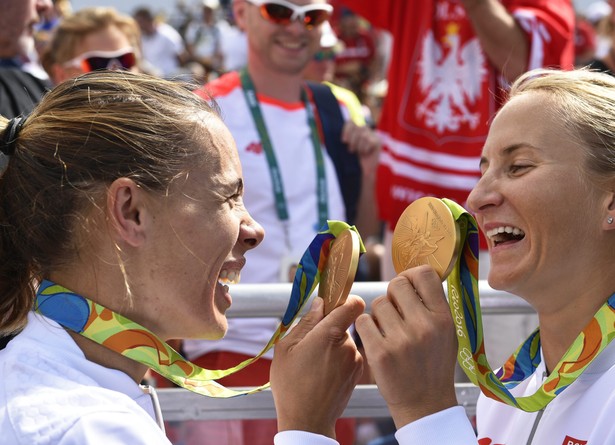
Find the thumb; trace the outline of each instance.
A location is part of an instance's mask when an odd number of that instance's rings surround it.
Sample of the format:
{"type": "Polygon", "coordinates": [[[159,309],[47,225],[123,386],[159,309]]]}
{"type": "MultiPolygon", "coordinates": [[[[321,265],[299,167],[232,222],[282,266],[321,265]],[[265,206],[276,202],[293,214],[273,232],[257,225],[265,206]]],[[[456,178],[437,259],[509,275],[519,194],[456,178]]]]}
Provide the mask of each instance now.
{"type": "Polygon", "coordinates": [[[295,344],[301,341],[324,317],[324,303],[323,299],[319,297],[315,297],[312,302],[309,312],[304,315],[297,324],[285,337],[288,338],[295,344]]]}
{"type": "Polygon", "coordinates": [[[350,294],[344,304],[337,307],[327,315],[322,323],[323,329],[337,328],[341,332],[345,332],[365,310],[365,302],[360,296],[350,294]]]}

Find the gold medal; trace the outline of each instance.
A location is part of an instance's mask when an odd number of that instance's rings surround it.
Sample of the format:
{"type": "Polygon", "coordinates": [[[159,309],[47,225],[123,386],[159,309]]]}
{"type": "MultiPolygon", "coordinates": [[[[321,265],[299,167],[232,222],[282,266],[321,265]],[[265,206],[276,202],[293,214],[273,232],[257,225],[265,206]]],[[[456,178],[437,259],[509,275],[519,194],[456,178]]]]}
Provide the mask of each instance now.
{"type": "Polygon", "coordinates": [[[324,311],[325,315],[344,303],[350,292],[357,271],[360,251],[360,243],[359,238],[356,232],[352,230],[346,229],[340,233],[337,237],[331,244],[331,249],[325,266],[322,272],[319,287],[318,294],[324,301],[324,311]]]}
{"type": "Polygon", "coordinates": [[[436,271],[442,280],[446,279],[454,266],[460,251],[460,230],[450,209],[442,200],[431,197],[424,197],[413,202],[405,209],[397,223],[392,240],[392,258],[394,267],[397,273],[421,265],[431,265],[436,271]]]}

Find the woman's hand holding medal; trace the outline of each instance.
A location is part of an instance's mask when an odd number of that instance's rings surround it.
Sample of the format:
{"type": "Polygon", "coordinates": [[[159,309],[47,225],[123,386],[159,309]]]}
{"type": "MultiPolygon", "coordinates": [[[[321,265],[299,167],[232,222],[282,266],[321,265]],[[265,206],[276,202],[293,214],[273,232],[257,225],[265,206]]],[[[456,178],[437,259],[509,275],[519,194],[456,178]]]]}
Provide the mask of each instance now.
{"type": "Polygon", "coordinates": [[[342,414],[363,371],[363,359],[347,330],[355,320],[365,309],[365,302],[357,296],[350,296],[347,301],[326,317],[323,308],[323,301],[319,298],[314,299],[311,309],[287,335],[276,345],[275,356],[270,373],[271,385],[278,418],[278,427],[279,431],[297,428],[335,438],[335,422],[342,414]]]}
{"type": "Polygon", "coordinates": [[[451,312],[445,297],[442,282],[453,268],[460,251],[460,230],[450,210],[444,202],[435,198],[422,198],[409,205],[399,220],[393,236],[392,247],[393,262],[398,275],[389,284],[387,294],[373,301],[370,315],[364,314],[356,321],[356,328],[364,344],[368,363],[381,393],[387,402],[395,423],[399,427],[424,416],[457,405],[454,387],[454,364],[456,360],[457,344],[451,312]],[[434,345],[438,345],[438,351],[434,354],[434,345]]]}

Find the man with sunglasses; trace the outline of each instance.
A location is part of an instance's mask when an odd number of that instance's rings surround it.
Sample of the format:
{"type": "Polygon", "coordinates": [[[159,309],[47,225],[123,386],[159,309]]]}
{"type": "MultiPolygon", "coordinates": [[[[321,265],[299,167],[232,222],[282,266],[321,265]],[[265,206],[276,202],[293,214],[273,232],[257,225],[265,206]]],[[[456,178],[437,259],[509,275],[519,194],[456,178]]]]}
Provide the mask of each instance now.
{"type": "MultiPolygon", "coordinates": [[[[367,236],[377,222],[373,211],[373,184],[379,144],[371,129],[350,124],[348,109],[329,92],[341,122],[336,137],[339,142],[349,142],[348,147],[333,154],[331,144],[325,143],[332,120],[321,118],[321,110],[303,76],[304,69],[320,48],[321,27],[330,16],[333,8],[323,0],[235,0],[233,4],[234,17],[239,28],[246,32],[248,43],[248,64],[246,70],[228,73],[205,86],[199,93],[206,97],[213,96],[219,104],[223,118],[234,137],[242,164],[245,186],[244,202],[267,231],[262,251],[252,256],[242,271],[242,283],[265,283],[289,281],[289,274],[310,242],[327,219],[346,220],[357,225],[362,235],[367,236]],[[336,164],[333,160],[336,156],[343,161],[336,164]]],[[[190,359],[209,369],[223,369],[224,363],[237,363],[260,352],[275,329],[277,319],[230,319],[227,338],[219,342],[185,341],[184,350],[190,359]]],[[[272,421],[242,421],[236,436],[225,441],[218,436],[215,444],[242,443],[253,445],[271,444],[277,427],[272,421]]],[[[249,367],[220,382],[231,386],[250,386],[268,382],[269,355],[249,367]]],[[[339,424],[338,439],[345,445],[353,444],[354,423],[346,419],[339,424]]],[[[211,436],[211,425],[203,427],[211,436]]],[[[200,440],[204,434],[195,434],[200,440]]]]}

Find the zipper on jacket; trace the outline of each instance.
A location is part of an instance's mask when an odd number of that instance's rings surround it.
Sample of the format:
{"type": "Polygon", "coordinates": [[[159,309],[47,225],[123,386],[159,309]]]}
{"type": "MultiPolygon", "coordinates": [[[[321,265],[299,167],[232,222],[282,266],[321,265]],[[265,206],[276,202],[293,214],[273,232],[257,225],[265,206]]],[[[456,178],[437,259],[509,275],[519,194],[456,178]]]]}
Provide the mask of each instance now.
{"type": "MultiPolygon", "coordinates": [[[[532,445],[533,439],[541,419],[544,413],[545,408],[541,408],[543,409],[539,410],[536,417],[531,431],[527,442],[527,445],[532,445]]],[[[545,371],[543,372],[542,381],[543,381],[543,383],[547,376],[547,372],[545,371]]]]}

